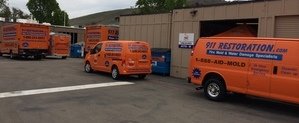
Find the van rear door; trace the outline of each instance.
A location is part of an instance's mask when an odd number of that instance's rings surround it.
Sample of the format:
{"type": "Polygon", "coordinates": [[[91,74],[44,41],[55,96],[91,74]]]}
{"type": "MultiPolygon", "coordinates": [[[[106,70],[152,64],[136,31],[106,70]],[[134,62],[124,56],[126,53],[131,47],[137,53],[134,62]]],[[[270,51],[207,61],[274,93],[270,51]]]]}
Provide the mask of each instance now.
{"type": "Polygon", "coordinates": [[[150,49],[148,44],[143,42],[131,42],[133,43],[128,43],[128,53],[126,58],[127,64],[129,67],[133,67],[146,68],[151,67],[151,56],[150,49]]]}
{"type": "Polygon", "coordinates": [[[270,93],[270,95],[272,98],[286,101],[295,103],[299,103],[299,60],[298,56],[299,46],[299,42],[297,41],[277,41],[276,45],[277,47],[275,50],[276,54],[281,54],[283,59],[274,61],[273,71],[273,76],[271,80],[270,93]]]}

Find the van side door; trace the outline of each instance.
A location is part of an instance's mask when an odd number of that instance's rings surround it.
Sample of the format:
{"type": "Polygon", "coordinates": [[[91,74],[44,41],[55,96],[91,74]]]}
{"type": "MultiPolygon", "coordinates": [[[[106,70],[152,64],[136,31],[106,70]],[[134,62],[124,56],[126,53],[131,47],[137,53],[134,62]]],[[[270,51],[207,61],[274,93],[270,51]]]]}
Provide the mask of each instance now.
{"type": "Polygon", "coordinates": [[[99,56],[101,55],[102,45],[104,44],[100,43],[98,44],[94,47],[93,52],[91,58],[92,56],[92,66],[93,66],[95,70],[100,71],[101,70],[100,67],[100,63],[101,59],[100,61],[99,56]]]}
{"type": "Polygon", "coordinates": [[[277,41],[276,45],[275,54],[281,55],[281,59],[277,60],[274,61],[273,71],[273,75],[271,80],[270,93],[271,98],[277,99],[281,100],[295,103],[299,103],[299,59],[298,55],[299,47],[299,42],[291,41],[277,41]]]}
{"type": "Polygon", "coordinates": [[[270,54],[274,54],[272,52],[273,48],[274,50],[275,42],[271,41],[267,41],[263,40],[263,41],[256,40],[254,41],[253,41],[252,45],[255,45],[255,47],[251,53],[253,56],[254,57],[250,58],[250,65],[248,73],[248,88],[247,93],[251,95],[259,96],[264,97],[269,97],[270,93],[270,82],[272,74],[273,59],[268,59],[266,56],[270,54]]]}

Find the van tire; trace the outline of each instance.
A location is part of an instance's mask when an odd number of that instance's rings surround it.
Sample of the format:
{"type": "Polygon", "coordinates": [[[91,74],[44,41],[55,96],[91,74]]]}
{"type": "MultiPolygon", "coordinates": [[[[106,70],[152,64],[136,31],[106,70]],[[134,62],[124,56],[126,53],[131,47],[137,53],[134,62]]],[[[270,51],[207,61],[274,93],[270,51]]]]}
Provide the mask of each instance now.
{"type": "Polygon", "coordinates": [[[211,77],[207,79],[206,80],[206,81],[204,85],[204,93],[207,98],[214,101],[221,101],[225,99],[227,92],[226,93],[226,88],[223,81],[217,77],[211,77]]]}
{"type": "Polygon", "coordinates": [[[141,74],[137,76],[139,77],[137,78],[141,79],[145,79],[147,75],[143,74],[141,74]]]}
{"type": "Polygon", "coordinates": [[[89,62],[86,62],[84,66],[84,71],[87,73],[92,73],[93,71],[93,70],[89,62]]]}
{"type": "Polygon", "coordinates": [[[114,80],[118,80],[120,76],[119,73],[119,71],[117,67],[113,67],[111,72],[111,76],[114,80]]]}

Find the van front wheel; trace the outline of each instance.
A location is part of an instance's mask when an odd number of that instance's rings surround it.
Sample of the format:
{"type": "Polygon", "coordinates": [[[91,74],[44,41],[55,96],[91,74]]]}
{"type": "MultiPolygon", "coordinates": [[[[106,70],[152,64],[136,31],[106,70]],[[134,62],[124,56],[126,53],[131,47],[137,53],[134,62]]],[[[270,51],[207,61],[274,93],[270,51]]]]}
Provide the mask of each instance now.
{"type": "Polygon", "coordinates": [[[89,62],[86,62],[84,66],[84,68],[85,72],[90,73],[94,72],[93,71],[93,70],[89,62]]]}
{"type": "Polygon", "coordinates": [[[111,74],[111,75],[114,80],[118,80],[120,75],[119,76],[119,71],[117,67],[113,67],[111,74]]]}
{"type": "Polygon", "coordinates": [[[206,97],[211,100],[216,101],[221,101],[225,98],[226,94],[226,88],[224,84],[221,80],[222,79],[216,78],[211,78],[207,79],[205,84],[204,87],[204,92],[206,97]]]}

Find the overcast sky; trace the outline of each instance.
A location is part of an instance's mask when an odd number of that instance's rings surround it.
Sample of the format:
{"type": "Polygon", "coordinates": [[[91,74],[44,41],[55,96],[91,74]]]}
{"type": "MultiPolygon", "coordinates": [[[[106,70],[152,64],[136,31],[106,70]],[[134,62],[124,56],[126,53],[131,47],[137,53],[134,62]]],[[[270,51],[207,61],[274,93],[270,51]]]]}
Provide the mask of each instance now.
{"type": "MultiPolygon", "coordinates": [[[[73,18],[82,16],[94,13],[110,10],[126,8],[131,8],[129,7],[134,6],[137,0],[57,0],[57,1],[59,4],[61,9],[67,11],[68,15],[69,13],[70,18],[73,18]]],[[[28,8],[27,10],[26,3],[29,1],[27,0],[9,0],[8,2],[10,7],[15,7],[19,8],[24,11],[24,12],[29,13],[28,8]]]]}

